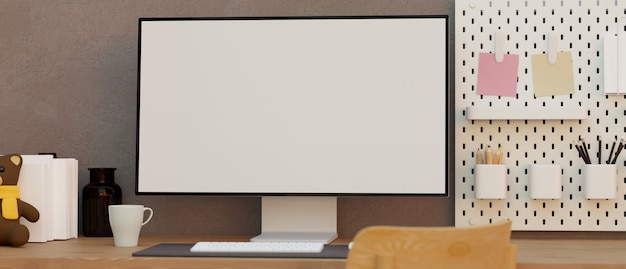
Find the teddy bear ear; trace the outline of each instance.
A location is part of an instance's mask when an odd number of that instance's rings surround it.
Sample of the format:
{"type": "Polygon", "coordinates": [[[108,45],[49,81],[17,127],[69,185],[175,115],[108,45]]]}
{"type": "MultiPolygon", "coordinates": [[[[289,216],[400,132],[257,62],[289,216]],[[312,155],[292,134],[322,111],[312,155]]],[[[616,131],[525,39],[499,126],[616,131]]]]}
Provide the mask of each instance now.
{"type": "Polygon", "coordinates": [[[12,155],[10,158],[11,162],[15,165],[17,166],[21,164],[22,159],[20,155],[12,155]]]}

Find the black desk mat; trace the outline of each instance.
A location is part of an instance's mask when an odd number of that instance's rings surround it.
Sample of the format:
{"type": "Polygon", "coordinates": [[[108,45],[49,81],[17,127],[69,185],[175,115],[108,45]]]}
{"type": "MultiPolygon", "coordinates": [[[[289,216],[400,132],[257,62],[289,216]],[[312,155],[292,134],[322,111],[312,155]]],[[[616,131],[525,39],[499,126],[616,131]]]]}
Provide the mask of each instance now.
{"type": "Polygon", "coordinates": [[[256,257],[279,258],[347,258],[348,248],[346,245],[326,245],[321,253],[225,253],[203,252],[191,252],[190,250],[193,244],[162,243],[133,253],[132,256],[141,257],[141,256],[154,257],[256,257]]]}

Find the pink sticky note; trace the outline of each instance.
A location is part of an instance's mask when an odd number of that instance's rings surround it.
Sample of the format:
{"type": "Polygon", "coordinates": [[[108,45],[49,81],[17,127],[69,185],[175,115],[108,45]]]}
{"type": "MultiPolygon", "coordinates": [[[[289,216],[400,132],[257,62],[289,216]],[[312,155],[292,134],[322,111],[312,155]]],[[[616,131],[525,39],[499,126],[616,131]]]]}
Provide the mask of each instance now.
{"type": "Polygon", "coordinates": [[[478,70],[477,93],[481,95],[506,96],[515,97],[517,88],[517,78],[518,72],[519,56],[514,54],[504,54],[504,60],[500,63],[496,62],[494,53],[480,53],[479,56],[478,70]]]}

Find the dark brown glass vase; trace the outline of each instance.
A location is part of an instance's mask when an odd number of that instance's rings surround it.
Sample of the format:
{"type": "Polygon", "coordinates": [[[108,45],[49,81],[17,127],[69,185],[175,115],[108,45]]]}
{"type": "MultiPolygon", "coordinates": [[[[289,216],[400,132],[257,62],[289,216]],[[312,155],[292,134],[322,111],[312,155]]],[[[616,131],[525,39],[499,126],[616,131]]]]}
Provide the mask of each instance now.
{"type": "Polygon", "coordinates": [[[89,168],[90,174],[90,182],[83,188],[82,199],[83,235],[91,237],[112,237],[112,232],[110,226],[108,212],[108,205],[122,204],[122,191],[120,186],[115,183],[115,177],[114,173],[117,168],[89,168]]]}

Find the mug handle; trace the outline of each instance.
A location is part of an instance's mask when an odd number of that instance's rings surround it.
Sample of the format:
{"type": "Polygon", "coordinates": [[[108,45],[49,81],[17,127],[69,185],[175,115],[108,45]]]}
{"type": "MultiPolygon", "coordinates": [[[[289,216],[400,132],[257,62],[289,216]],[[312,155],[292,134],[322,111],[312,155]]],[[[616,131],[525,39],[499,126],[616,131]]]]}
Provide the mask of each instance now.
{"type": "Polygon", "coordinates": [[[152,209],[148,207],[144,207],[144,212],[147,211],[149,211],[149,215],[147,219],[142,223],[142,226],[148,223],[151,219],[153,215],[153,211],[152,209]]]}

